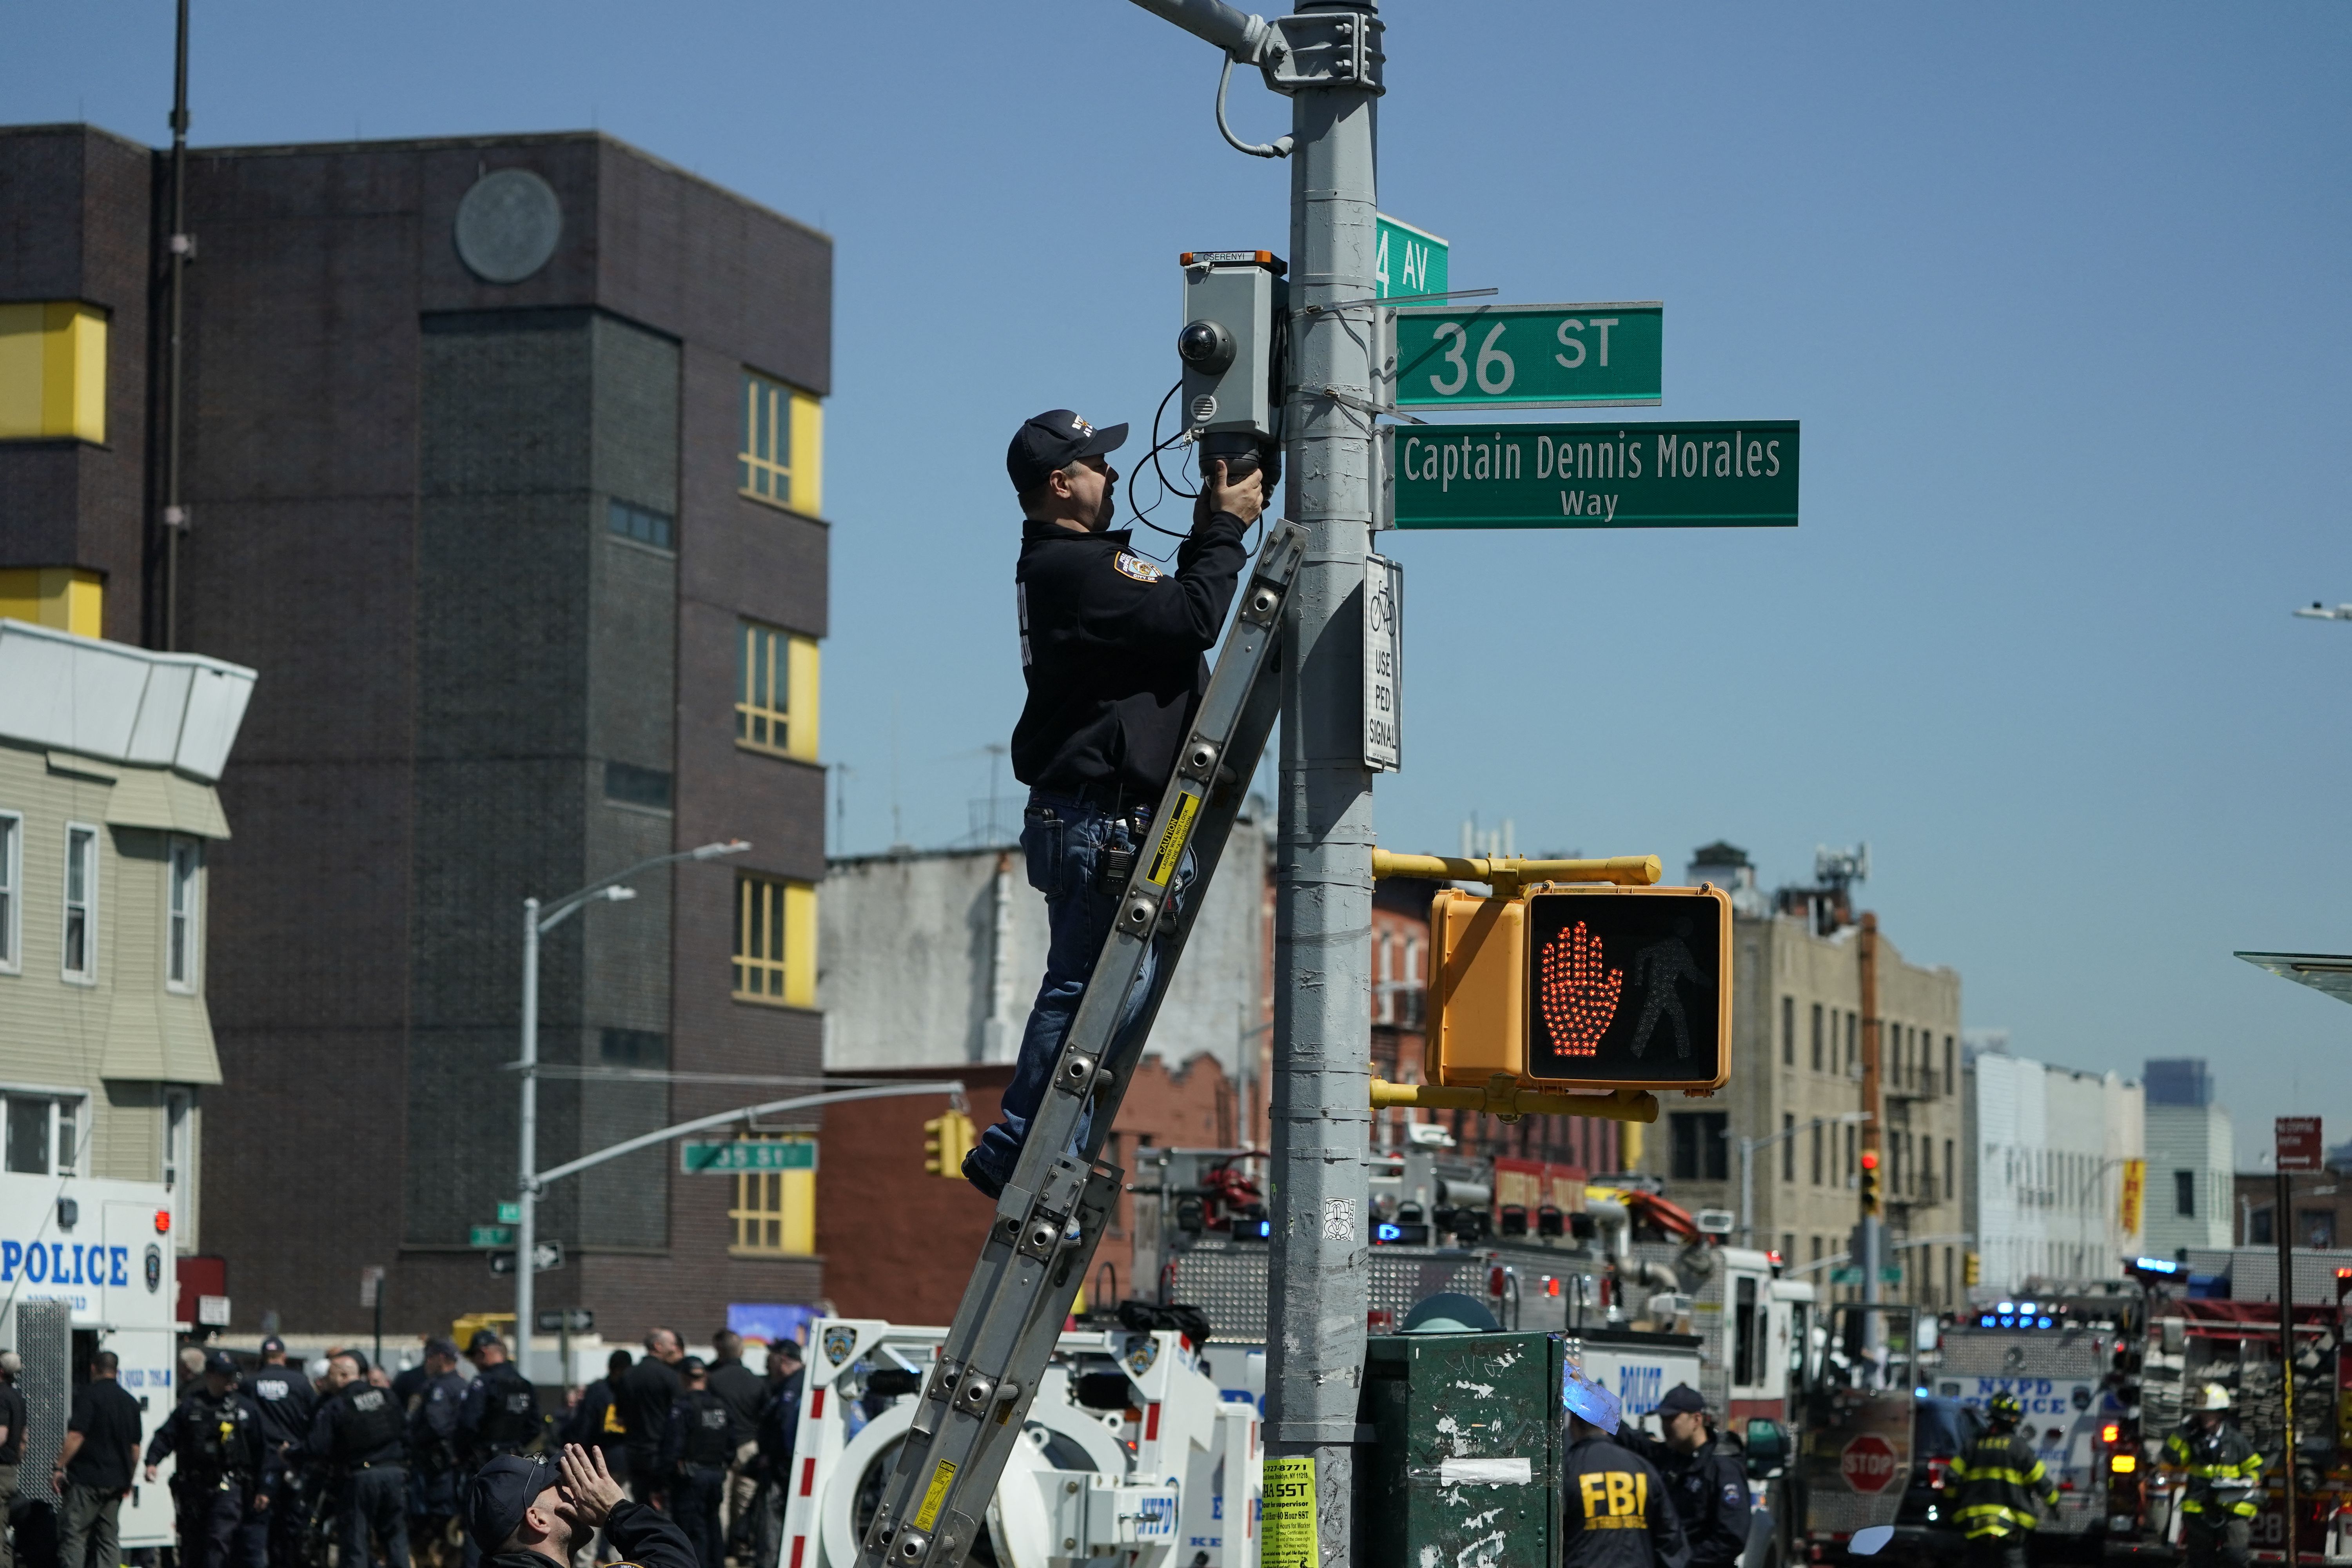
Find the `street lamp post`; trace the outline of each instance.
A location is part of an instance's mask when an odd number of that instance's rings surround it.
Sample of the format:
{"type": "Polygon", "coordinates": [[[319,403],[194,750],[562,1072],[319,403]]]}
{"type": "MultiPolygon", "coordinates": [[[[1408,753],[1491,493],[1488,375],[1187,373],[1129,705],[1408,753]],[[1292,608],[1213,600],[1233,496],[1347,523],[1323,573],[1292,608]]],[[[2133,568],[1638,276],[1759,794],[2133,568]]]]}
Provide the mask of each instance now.
{"type": "Polygon", "coordinates": [[[1740,1197],[1739,1227],[1743,1245],[1752,1246],[1753,1193],[1753,1155],[1759,1150],[1793,1137],[1799,1133],[1820,1126],[1860,1123],[1869,1120],[1869,1112],[1850,1111],[1835,1116],[1817,1117],[1807,1122],[1791,1126],[1762,1138],[1739,1140],[1740,1163],[1740,1197]]]}
{"type": "Polygon", "coordinates": [[[535,1302],[536,1199],[541,1182],[536,1172],[539,981],[540,938],[593,900],[622,901],[635,898],[635,889],[623,885],[630,878],[647,869],[678,862],[708,860],[750,850],[750,842],[735,838],[646,859],[552,902],[542,916],[541,900],[530,897],[524,901],[525,936],[521,989],[518,1202],[515,1267],[515,1342],[517,1363],[529,1378],[535,1302]]]}

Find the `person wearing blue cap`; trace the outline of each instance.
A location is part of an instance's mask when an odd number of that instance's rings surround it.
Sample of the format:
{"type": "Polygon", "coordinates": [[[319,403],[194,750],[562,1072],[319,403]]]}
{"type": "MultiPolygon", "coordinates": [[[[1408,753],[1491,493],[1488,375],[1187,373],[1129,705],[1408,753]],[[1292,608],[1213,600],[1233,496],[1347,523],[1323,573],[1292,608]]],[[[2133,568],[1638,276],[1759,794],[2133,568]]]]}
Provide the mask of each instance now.
{"type": "MultiPolygon", "coordinates": [[[[1000,1117],[964,1159],[963,1174],[992,1199],[1010,1178],[1185,737],[1208,684],[1207,651],[1216,644],[1248,554],[1243,538],[1266,504],[1265,469],[1232,480],[1222,459],[1205,472],[1191,530],[1177,550],[1172,572],[1135,551],[1131,531],[1111,530],[1118,472],[1106,459],[1127,439],[1126,425],[1098,427],[1070,409],[1054,409],[1024,422],[1009,445],[1006,466],[1024,516],[1015,581],[1019,641],[1027,697],[1008,752],[1016,779],[1031,787],[1021,837],[1029,883],[1046,897],[1050,934],[1045,975],[1019,1047],[1015,1072],[1000,1102],[1000,1117]]],[[[1152,946],[1121,1016],[1123,1033],[1153,987],[1159,948],[1152,946]]]]}
{"type": "Polygon", "coordinates": [[[489,1568],[572,1568],[574,1553],[588,1547],[600,1529],[625,1561],[640,1568],[699,1568],[693,1550],[683,1532],[653,1506],[629,1501],[596,1448],[567,1444],[556,1459],[530,1456],[501,1456],[487,1462],[469,1483],[464,1504],[468,1534],[489,1568]]]}
{"type": "Polygon", "coordinates": [[[1656,1469],[1645,1459],[1617,1443],[1622,1411],[1617,1397],[1571,1367],[1564,1374],[1562,1398],[1569,1430],[1562,1480],[1564,1547],[1560,1568],[1686,1568],[1688,1553],[1681,1526],[1656,1469]]]}
{"type": "Polygon", "coordinates": [[[1743,1458],[1709,1427],[1705,1397],[1687,1384],[1676,1384],[1661,1398],[1656,1407],[1665,1437],[1660,1442],[1628,1423],[1618,1432],[1619,1444],[1650,1461],[1660,1472],[1686,1539],[1692,1568],[1730,1568],[1747,1549],[1751,1501],[1743,1458]]]}

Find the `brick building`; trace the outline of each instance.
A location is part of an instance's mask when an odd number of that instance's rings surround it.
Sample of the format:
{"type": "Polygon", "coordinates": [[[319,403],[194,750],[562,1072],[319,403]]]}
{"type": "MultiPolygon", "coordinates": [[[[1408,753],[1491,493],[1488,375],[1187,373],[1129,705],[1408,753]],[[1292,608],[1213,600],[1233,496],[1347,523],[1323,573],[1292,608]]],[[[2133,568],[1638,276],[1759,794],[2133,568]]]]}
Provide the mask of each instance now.
{"type": "MultiPolygon", "coordinates": [[[[261,672],[224,804],[239,832],[212,863],[212,1003],[225,1085],[206,1096],[206,1248],[225,1257],[237,1328],[355,1329],[362,1268],[388,1267],[386,1327],[413,1331],[511,1300],[469,1238],[514,1191],[520,907],[670,851],[740,836],[749,855],[638,876],[633,902],[594,905],[549,934],[542,957],[541,1167],[771,1091],[648,1075],[813,1077],[819,1069],[813,891],[824,874],[816,647],[827,626],[820,402],[830,384],[830,239],[601,134],[194,150],[190,155],[184,487],[190,513],[175,599],[182,640],[261,672]]],[[[103,394],[51,398],[0,493],[0,582],[65,625],[98,587],[106,636],[152,639],[159,619],[150,412],[156,406],[153,292],[169,170],[150,151],[79,125],[0,132],[0,307],[39,305],[47,331],[102,331],[103,394]],[[76,408],[103,400],[106,440],[71,428],[76,408]]],[[[607,1331],[629,1335],[656,1318],[704,1328],[733,1302],[809,1301],[823,1290],[805,1182],[680,1176],[663,1150],[551,1187],[540,1223],[567,1260],[539,1281],[542,1306],[588,1305],[607,1331]]]]}

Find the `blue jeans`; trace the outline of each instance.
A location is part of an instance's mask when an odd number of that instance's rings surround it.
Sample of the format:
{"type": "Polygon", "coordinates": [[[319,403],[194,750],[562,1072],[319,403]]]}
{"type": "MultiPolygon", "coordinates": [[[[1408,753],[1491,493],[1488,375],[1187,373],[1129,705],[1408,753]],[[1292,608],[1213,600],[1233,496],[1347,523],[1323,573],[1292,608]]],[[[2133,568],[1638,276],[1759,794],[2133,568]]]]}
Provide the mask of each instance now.
{"type": "MultiPolygon", "coordinates": [[[[1050,936],[1045,975],[1023,1037],[1013,1079],[1001,1099],[1001,1120],[981,1137],[976,1157],[1000,1181],[1009,1179],[1049,1083],[1093,969],[1114,921],[1125,884],[1098,891],[1096,877],[1105,850],[1118,847],[1146,855],[1146,836],[1131,816],[1114,816],[1094,805],[1045,791],[1032,791],[1021,835],[1029,883],[1046,898],[1050,936]]],[[[1155,933],[1121,1012],[1109,1058],[1123,1059],[1159,976],[1164,936],[1155,933]]],[[[1195,871],[1189,847],[1172,880],[1170,897],[1180,910],[1195,871]]],[[[1090,1114],[1081,1120],[1076,1142],[1083,1144],[1090,1131],[1090,1114]]]]}

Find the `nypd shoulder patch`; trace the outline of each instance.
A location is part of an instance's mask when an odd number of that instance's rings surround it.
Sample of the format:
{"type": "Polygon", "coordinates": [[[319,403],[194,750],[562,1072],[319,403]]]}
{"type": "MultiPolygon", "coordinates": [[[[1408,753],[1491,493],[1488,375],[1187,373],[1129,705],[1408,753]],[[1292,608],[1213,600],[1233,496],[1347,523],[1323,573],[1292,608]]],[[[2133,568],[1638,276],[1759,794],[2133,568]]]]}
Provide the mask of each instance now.
{"type": "Polygon", "coordinates": [[[1158,565],[1126,551],[1118,551],[1115,557],[1115,565],[1120,573],[1139,582],[1152,583],[1161,580],[1163,573],[1158,565]]]}

